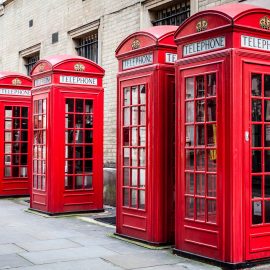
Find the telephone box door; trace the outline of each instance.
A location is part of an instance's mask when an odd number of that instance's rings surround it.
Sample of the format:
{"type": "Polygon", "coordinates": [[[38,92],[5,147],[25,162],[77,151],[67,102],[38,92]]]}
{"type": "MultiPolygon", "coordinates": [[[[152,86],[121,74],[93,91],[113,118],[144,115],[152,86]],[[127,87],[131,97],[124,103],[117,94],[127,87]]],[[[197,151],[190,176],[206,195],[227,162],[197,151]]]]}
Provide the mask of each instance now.
{"type": "Polygon", "coordinates": [[[249,260],[266,257],[270,257],[270,167],[270,66],[245,64],[244,75],[245,80],[244,87],[245,117],[244,130],[246,158],[244,170],[246,178],[244,179],[246,188],[245,192],[246,222],[246,259],[249,260]]]}
{"type": "Polygon", "coordinates": [[[177,184],[177,197],[181,193],[179,203],[176,210],[181,217],[181,231],[177,231],[178,236],[181,250],[203,255],[203,256],[220,258],[222,242],[222,189],[223,183],[220,182],[223,177],[218,177],[222,171],[222,151],[220,145],[220,133],[222,123],[221,114],[217,113],[220,102],[221,91],[220,82],[220,64],[213,64],[211,65],[185,70],[180,73],[181,83],[180,90],[177,95],[177,101],[180,105],[177,113],[180,120],[180,125],[177,138],[181,140],[180,144],[181,154],[177,156],[178,167],[180,179],[177,184]],[[185,157],[183,162],[180,156],[185,157]]]}

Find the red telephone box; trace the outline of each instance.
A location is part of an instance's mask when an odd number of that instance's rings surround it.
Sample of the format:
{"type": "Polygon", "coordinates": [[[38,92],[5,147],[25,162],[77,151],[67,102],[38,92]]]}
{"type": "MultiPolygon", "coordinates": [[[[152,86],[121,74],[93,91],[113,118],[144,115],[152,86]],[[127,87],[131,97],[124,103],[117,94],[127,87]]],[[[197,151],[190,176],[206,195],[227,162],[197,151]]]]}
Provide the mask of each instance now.
{"type": "Polygon", "coordinates": [[[119,61],[118,86],[117,159],[117,220],[116,233],[125,236],[156,244],[162,244],[173,241],[174,235],[174,111],[175,77],[174,64],[176,56],[176,46],[173,39],[176,26],[158,26],[134,33],[127,37],[119,46],[116,51],[116,56],[119,61]]]}
{"type": "Polygon", "coordinates": [[[57,55],[38,61],[32,71],[33,87],[33,188],[31,199],[31,208],[40,211],[52,214],[70,212],[103,210],[103,94],[102,79],[104,75],[104,70],[94,62],[84,58],[65,55],[57,55]]]}
{"type": "Polygon", "coordinates": [[[191,17],[176,31],[175,39],[178,46],[177,77],[177,109],[176,162],[177,166],[176,187],[176,251],[207,257],[225,263],[239,266],[254,260],[265,259],[270,256],[270,102],[270,11],[265,9],[243,4],[230,4],[197,13],[191,17]]]}
{"type": "Polygon", "coordinates": [[[0,141],[2,142],[0,145],[0,197],[9,196],[16,196],[29,195],[31,176],[31,144],[29,143],[31,140],[31,135],[29,131],[31,130],[31,121],[29,121],[31,113],[31,94],[32,82],[30,78],[22,74],[13,72],[0,72],[0,115],[2,116],[0,119],[0,141]]]}

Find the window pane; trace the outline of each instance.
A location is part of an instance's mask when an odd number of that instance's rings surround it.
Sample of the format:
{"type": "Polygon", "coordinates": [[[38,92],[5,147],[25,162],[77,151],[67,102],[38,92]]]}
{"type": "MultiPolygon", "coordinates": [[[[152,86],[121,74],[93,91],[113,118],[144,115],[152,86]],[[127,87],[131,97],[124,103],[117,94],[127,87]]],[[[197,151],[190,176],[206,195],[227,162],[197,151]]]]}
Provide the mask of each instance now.
{"type": "Polygon", "coordinates": [[[130,105],[130,87],[126,87],[125,89],[124,87],[124,106],[130,105]]]}
{"type": "Polygon", "coordinates": [[[194,198],[190,197],[186,197],[186,218],[194,219],[194,198]]]}
{"type": "Polygon", "coordinates": [[[196,79],[196,95],[197,99],[199,97],[204,97],[205,93],[204,84],[204,76],[197,76],[196,79]]]}
{"type": "Polygon", "coordinates": [[[133,147],[132,152],[132,159],[131,164],[132,166],[136,166],[137,168],[138,164],[138,155],[137,157],[138,153],[138,149],[134,149],[133,147]]]}
{"type": "Polygon", "coordinates": [[[123,145],[125,146],[129,146],[129,128],[123,128],[123,145]]]}
{"type": "Polygon", "coordinates": [[[255,147],[261,147],[262,131],[261,125],[252,125],[252,146],[255,147]]]}
{"type": "Polygon", "coordinates": [[[139,209],[145,209],[145,191],[143,190],[139,190],[139,209]]]}
{"type": "Polygon", "coordinates": [[[260,176],[252,176],[252,198],[255,198],[262,197],[262,177],[260,176]]]}
{"type": "MultiPolygon", "coordinates": [[[[261,121],[262,119],[262,101],[260,100],[253,99],[252,102],[252,121],[261,121]]],[[[270,119],[270,118],[269,116],[269,120],[266,121],[269,121],[270,119]]],[[[268,115],[267,116],[268,118],[268,115]]]]}
{"type": "Polygon", "coordinates": [[[132,104],[135,105],[139,103],[138,100],[138,87],[136,86],[132,86],[131,90],[132,96],[132,104]]]}
{"type": "MultiPolygon", "coordinates": [[[[93,146],[91,145],[83,147],[85,148],[85,156],[83,157],[88,158],[92,158],[93,156],[93,146]]],[[[72,157],[72,149],[70,152],[70,156],[72,157]]]]}
{"type": "Polygon", "coordinates": [[[123,189],[123,194],[124,192],[123,196],[124,194],[123,199],[123,205],[125,206],[129,206],[129,189],[125,189],[127,188],[123,189]]]}
{"type": "Polygon", "coordinates": [[[207,100],[207,121],[216,121],[216,100],[214,99],[209,99],[211,100],[207,100]]]}
{"type": "Polygon", "coordinates": [[[205,101],[203,100],[199,100],[201,101],[197,101],[196,104],[196,121],[199,122],[204,122],[205,120],[205,107],[204,109],[205,101]]]}
{"type": "Polygon", "coordinates": [[[186,126],[186,146],[194,146],[194,126],[186,126]]]}
{"type": "Polygon", "coordinates": [[[270,120],[270,100],[265,100],[265,109],[264,107],[265,115],[265,121],[269,122],[270,120]]]}
{"type": "Polygon", "coordinates": [[[264,154],[265,152],[265,172],[270,172],[270,150],[265,150],[264,154]]]}
{"type": "Polygon", "coordinates": [[[137,107],[132,107],[132,125],[138,125],[138,107],[136,106],[137,107]]]}
{"type": "Polygon", "coordinates": [[[132,146],[137,146],[138,142],[137,137],[137,132],[138,128],[132,128],[132,146]]]}
{"type": "Polygon", "coordinates": [[[130,109],[128,108],[124,108],[124,125],[126,126],[130,125],[130,109]]]}
{"type": "Polygon", "coordinates": [[[211,74],[207,75],[207,96],[215,96],[216,94],[216,74],[211,74]]]}
{"type": "Polygon", "coordinates": [[[137,190],[132,189],[131,192],[131,207],[135,207],[133,208],[137,207],[137,190]]]}
{"type": "Polygon", "coordinates": [[[146,160],[146,150],[144,148],[140,148],[139,151],[139,158],[140,164],[138,165],[142,167],[145,166],[146,162],[145,158],[146,160]]]}
{"type": "Polygon", "coordinates": [[[125,166],[129,166],[130,151],[130,149],[128,148],[124,148],[124,156],[123,165],[125,166]]]}
{"type": "MultiPolygon", "coordinates": [[[[270,145],[270,125],[265,125],[265,141],[264,145],[265,147],[269,147],[270,145]]],[[[259,134],[258,135],[259,137],[259,134]]],[[[259,141],[259,138],[258,139],[259,141]]]]}
{"type": "Polygon", "coordinates": [[[252,151],[252,172],[260,172],[262,171],[261,156],[261,151],[255,150],[256,151],[252,151]]]}
{"type": "Polygon", "coordinates": [[[194,174],[192,173],[186,173],[186,194],[194,194],[194,174]]]}
{"type": "Polygon", "coordinates": [[[261,75],[259,74],[252,74],[252,96],[261,96],[261,81],[262,83],[261,75]]]}
{"type": "Polygon", "coordinates": [[[260,201],[253,201],[252,204],[252,224],[261,224],[262,222],[262,202],[260,201]]]}
{"type": "Polygon", "coordinates": [[[186,169],[189,170],[193,170],[194,168],[194,150],[186,150],[186,169]]]}
{"type": "Polygon", "coordinates": [[[208,183],[207,191],[207,195],[210,197],[216,197],[216,175],[207,175],[208,183]]]}
{"type": "Polygon", "coordinates": [[[196,125],[196,145],[200,146],[204,146],[205,144],[205,129],[204,125],[196,125]]]}
{"type": "Polygon", "coordinates": [[[139,145],[141,146],[145,146],[146,142],[146,128],[144,127],[140,127],[139,130],[139,145]]]}
{"type": "Polygon", "coordinates": [[[83,186],[83,176],[79,175],[78,175],[76,176],[75,177],[75,189],[81,189],[83,186]]]}
{"type": "Polygon", "coordinates": [[[85,117],[84,121],[85,119],[85,128],[93,128],[93,115],[86,115],[83,117],[85,117]]]}
{"type": "Polygon", "coordinates": [[[124,181],[123,185],[125,186],[129,186],[129,168],[124,168],[124,179],[123,177],[124,181]]]}
{"type": "Polygon", "coordinates": [[[190,99],[194,98],[194,77],[190,77],[192,78],[187,78],[186,81],[186,99],[190,99]]]}
{"type": "Polygon", "coordinates": [[[139,170],[140,174],[140,187],[143,188],[145,187],[145,169],[141,169],[139,170]]]}
{"type": "Polygon", "coordinates": [[[197,209],[196,219],[201,221],[205,221],[205,199],[197,198],[196,201],[196,211],[197,209]]]}
{"type": "Polygon", "coordinates": [[[186,121],[187,123],[194,122],[194,102],[186,102],[186,121]]]}
{"type": "Polygon", "coordinates": [[[196,194],[199,195],[205,195],[205,175],[203,174],[196,174],[196,194]]]}
{"type": "Polygon", "coordinates": [[[85,100],[85,112],[88,113],[93,113],[93,100],[85,100]]]}
{"type": "Polygon", "coordinates": [[[139,170],[135,169],[130,170],[132,171],[132,177],[131,186],[136,187],[138,184],[138,171],[139,170]]]}
{"type": "Polygon", "coordinates": [[[269,198],[270,196],[270,176],[268,175],[266,175],[265,178],[265,188],[264,186],[265,190],[265,197],[269,198]]]}
{"type": "Polygon", "coordinates": [[[146,104],[146,89],[145,85],[140,85],[140,104],[146,104]]]}
{"type": "Polygon", "coordinates": [[[217,168],[217,150],[215,149],[211,149],[213,150],[207,150],[207,155],[208,161],[207,159],[208,167],[208,171],[211,172],[216,172],[217,168]]]}
{"type": "Polygon", "coordinates": [[[207,221],[211,223],[216,223],[216,200],[209,200],[207,201],[208,205],[208,216],[207,221]]]}
{"type": "Polygon", "coordinates": [[[140,125],[146,125],[146,106],[141,106],[139,107],[140,109],[140,125]]]}
{"type": "Polygon", "coordinates": [[[205,150],[196,150],[196,170],[203,171],[205,171],[205,150]]]}
{"type": "Polygon", "coordinates": [[[266,223],[270,223],[270,201],[265,201],[265,221],[266,223]]]}
{"type": "Polygon", "coordinates": [[[81,112],[81,114],[84,110],[83,109],[84,101],[81,99],[76,99],[76,112],[81,112]]]}
{"type": "Polygon", "coordinates": [[[93,180],[93,176],[91,175],[86,175],[85,177],[85,181],[84,185],[85,183],[85,188],[92,188],[93,180]]]}

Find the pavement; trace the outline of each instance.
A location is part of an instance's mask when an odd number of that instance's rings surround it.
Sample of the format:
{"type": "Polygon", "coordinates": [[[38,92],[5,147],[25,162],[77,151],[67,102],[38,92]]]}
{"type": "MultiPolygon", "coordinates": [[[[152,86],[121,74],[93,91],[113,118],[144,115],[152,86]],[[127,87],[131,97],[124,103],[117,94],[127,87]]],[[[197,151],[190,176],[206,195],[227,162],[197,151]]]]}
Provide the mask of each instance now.
{"type": "MultiPolygon", "coordinates": [[[[92,223],[88,216],[72,216],[50,217],[26,211],[28,207],[28,203],[24,203],[19,199],[0,199],[0,269],[35,270],[93,270],[97,269],[106,270],[136,269],[155,270],[217,270],[221,268],[173,255],[169,249],[157,250],[152,250],[117,239],[108,236],[116,230],[113,226],[103,226],[99,224],[92,223]]],[[[257,266],[253,269],[270,269],[270,265],[257,266]]]]}

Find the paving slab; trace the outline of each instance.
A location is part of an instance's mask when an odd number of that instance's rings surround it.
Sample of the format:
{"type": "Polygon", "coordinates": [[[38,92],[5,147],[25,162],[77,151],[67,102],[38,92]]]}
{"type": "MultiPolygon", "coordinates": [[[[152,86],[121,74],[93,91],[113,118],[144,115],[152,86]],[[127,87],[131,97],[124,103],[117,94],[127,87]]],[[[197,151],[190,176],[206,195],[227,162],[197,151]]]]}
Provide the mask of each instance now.
{"type": "Polygon", "coordinates": [[[32,263],[23,258],[16,254],[8,254],[4,255],[0,255],[0,269],[8,269],[17,267],[26,266],[32,265],[32,263]]]}
{"type": "Polygon", "coordinates": [[[185,259],[178,257],[167,252],[161,251],[147,251],[149,252],[145,252],[143,255],[133,254],[125,255],[109,256],[111,257],[106,256],[102,257],[107,261],[112,263],[112,264],[116,265],[125,269],[134,269],[146,267],[151,267],[161,265],[177,264],[185,261],[185,259]]]}
{"type": "Polygon", "coordinates": [[[108,256],[112,256],[118,254],[114,252],[107,249],[103,247],[97,246],[93,246],[92,248],[88,247],[72,248],[57,250],[30,252],[20,253],[20,255],[26,259],[34,264],[42,264],[55,262],[66,261],[78,260],[97,257],[108,256]]]}
{"type": "Polygon", "coordinates": [[[21,248],[16,245],[12,244],[1,244],[0,247],[0,255],[3,255],[16,253],[25,252],[25,250],[21,248]]]}
{"type": "MultiPolygon", "coordinates": [[[[27,242],[21,242],[17,244],[17,245],[25,250],[30,251],[38,251],[53,250],[71,248],[80,247],[82,246],[78,244],[67,239],[54,239],[52,240],[43,240],[27,242]]],[[[0,247],[0,253],[1,251],[1,245],[0,247]]]]}

